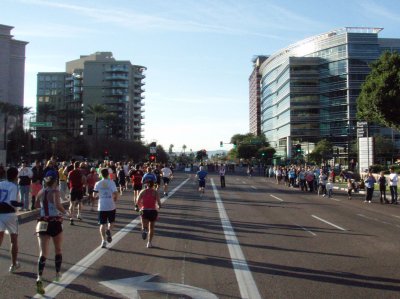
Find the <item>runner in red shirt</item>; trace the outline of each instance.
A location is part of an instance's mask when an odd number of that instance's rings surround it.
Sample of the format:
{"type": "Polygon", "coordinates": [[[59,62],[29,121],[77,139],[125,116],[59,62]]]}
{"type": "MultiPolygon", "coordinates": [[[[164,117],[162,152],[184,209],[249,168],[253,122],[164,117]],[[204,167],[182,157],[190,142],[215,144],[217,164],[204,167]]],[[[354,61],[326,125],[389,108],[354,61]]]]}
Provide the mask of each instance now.
{"type": "Polygon", "coordinates": [[[135,167],[135,169],[130,172],[131,181],[132,181],[134,193],[134,202],[136,203],[139,193],[142,189],[142,178],[144,174],[144,173],[141,168],[141,165],[137,164],[135,167]]]}
{"type": "Polygon", "coordinates": [[[77,213],[77,219],[82,220],[81,216],[82,206],[82,201],[84,192],[83,188],[86,181],[86,177],[82,173],[79,167],[80,165],[79,161],[74,162],[74,169],[68,173],[68,183],[70,190],[70,205],[69,209],[70,215],[70,225],[74,225],[73,217],[73,213],[76,205],[78,206],[77,213]]]}

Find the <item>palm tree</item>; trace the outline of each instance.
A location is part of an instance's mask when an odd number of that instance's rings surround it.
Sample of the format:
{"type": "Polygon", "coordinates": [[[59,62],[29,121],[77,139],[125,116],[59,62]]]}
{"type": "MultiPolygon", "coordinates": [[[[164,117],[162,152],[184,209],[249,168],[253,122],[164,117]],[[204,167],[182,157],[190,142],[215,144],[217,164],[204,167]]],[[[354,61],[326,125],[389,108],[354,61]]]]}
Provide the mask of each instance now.
{"type": "Polygon", "coordinates": [[[172,154],[173,153],[173,149],[174,145],[172,144],[170,144],[169,149],[169,154],[172,154]]]}
{"type": "Polygon", "coordinates": [[[96,104],[94,105],[88,105],[88,109],[86,111],[87,114],[92,115],[94,116],[95,124],[95,135],[96,143],[97,145],[98,133],[98,124],[99,120],[105,118],[108,113],[107,107],[104,105],[100,104],[96,104]]]}
{"type": "Polygon", "coordinates": [[[0,111],[4,116],[4,149],[7,150],[7,136],[8,132],[7,128],[9,117],[12,116],[17,117],[17,118],[29,113],[31,109],[30,107],[25,107],[14,104],[4,102],[0,102],[0,111]]]}
{"type": "Polygon", "coordinates": [[[183,153],[185,153],[185,151],[187,147],[185,144],[182,146],[183,153]]]}

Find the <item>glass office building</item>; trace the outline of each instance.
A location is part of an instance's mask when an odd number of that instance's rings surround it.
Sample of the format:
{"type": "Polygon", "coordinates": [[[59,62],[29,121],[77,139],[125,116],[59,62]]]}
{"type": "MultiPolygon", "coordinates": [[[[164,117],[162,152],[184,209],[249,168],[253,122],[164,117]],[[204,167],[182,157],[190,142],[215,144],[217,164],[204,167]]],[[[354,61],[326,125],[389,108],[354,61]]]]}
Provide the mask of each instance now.
{"type": "MultiPolygon", "coordinates": [[[[379,38],[378,34],[383,28],[345,27],[305,39],[277,52],[270,56],[260,67],[261,79],[261,130],[281,157],[292,158],[292,149],[294,144],[301,144],[305,154],[311,152],[315,144],[322,139],[328,139],[345,162],[350,144],[356,139],[356,101],[361,89],[361,85],[370,71],[369,64],[380,56],[385,51],[400,51],[400,39],[391,39],[379,38]]],[[[383,136],[389,136],[400,145],[400,137],[389,129],[373,125],[370,129],[370,135],[379,134],[383,136]]]]}

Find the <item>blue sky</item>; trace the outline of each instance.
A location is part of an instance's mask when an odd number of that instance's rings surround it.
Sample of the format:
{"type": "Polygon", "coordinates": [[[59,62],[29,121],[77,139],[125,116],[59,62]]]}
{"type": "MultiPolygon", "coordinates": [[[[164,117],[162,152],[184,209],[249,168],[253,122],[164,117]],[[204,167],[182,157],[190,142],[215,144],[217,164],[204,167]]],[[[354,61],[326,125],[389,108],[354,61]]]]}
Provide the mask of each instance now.
{"type": "MultiPolygon", "coordinates": [[[[271,54],[301,39],[342,27],[383,27],[380,37],[400,37],[400,0],[340,0],[332,1],[310,0],[182,0],[178,1],[154,0],[139,1],[135,0],[71,0],[67,1],[45,0],[1,0],[0,23],[15,27],[12,32],[15,39],[28,41],[26,55],[25,106],[36,107],[36,76],[38,72],[64,71],[66,62],[97,51],[112,51],[116,60],[129,60],[134,64],[146,66],[144,141],[149,142],[155,140],[167,150],[170,144],[174,144],[174,150],[181,151],[183,144],[194,151],[204,148],[208,150],[219,149],[219,141],[228,142],[235,133],[245,134],[249,132],[248,99],[248,79],[252,69],[251,57],[258,54],[271,54]]],[[[228,144],[223,149],[231,149],[228,144]]]]}

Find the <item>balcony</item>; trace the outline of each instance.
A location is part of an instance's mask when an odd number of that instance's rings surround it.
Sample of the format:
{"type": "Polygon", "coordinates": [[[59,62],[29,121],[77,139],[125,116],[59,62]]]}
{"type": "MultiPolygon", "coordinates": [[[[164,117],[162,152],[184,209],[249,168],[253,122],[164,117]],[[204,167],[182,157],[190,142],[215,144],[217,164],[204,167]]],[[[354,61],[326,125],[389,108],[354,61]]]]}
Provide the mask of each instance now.
{"type": "Polygon", "coordinates": [[[129,71],[126,66],[114,66],[106,68],[105,72],[110,73],[120,72],[124,73],[128,73],[129,71]]]}
{"type": "Polygon", "coordinates": [[[124,81],[128,81],[129,79],[127,75],[125,74],[111,74],[113,75],[109,75],[105,76],[105,80],[110,81],[117,81],[119,80],[124,81]]]}

